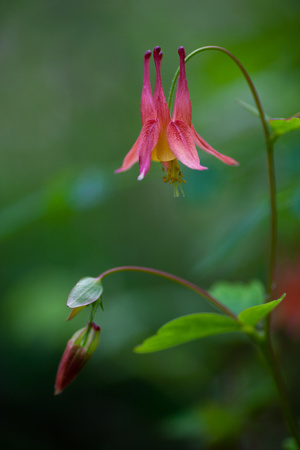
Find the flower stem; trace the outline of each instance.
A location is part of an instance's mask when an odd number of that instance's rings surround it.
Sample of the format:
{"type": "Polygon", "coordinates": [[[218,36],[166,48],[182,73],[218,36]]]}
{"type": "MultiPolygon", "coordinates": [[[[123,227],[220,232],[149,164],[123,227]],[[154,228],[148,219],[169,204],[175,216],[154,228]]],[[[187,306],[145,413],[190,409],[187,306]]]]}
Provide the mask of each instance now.
{"type": "Polygon", "coordinates": [[[228,308],[212,296],[205,290],[201,288],[195,284],[175,275],[159,270],[151,268],[146,267],[134,266],[120,266],[108,270],[99,275],[97,279],[101,280],[107,276],[113,273],[124,271],[131,271],[142,272],[158,276],[167,279],[176,283],[184,286],[189,289],[194,291],[199,294],[207,300],[216,308],[221,311],[235,320],[237,320],[237,316],[228,308]]]}
{"type": "Polygon", "coordinates": [[[91,310],[90,317],[87,328],[82,344],[83,347],[86,344],[91,328],[94,316],[96,311],[98,307],[98,302],[94,302],[91,306],[91,310]]]}
{"type": "MultiPolygon", "coordinates": [[[[194,51],[185,58],[185,62],[197,54],[204,51],[211,50],[221,51],[231,58],[238,66],[242,72],[246,80],[251,91],[258,110],[262,125],[266,144],[270,202],[270,248],[267,287],[267,293],[266,302],[272,301],[275,297],[275,275],[276,259],[277,237],[277,218],[276,187],[274,157],[273,141],[265,114],[262,107],[257,91],[247,71],[238,59],[228,50],[218,46],[205,46],[194,51]]],[[[263,342],[259,344],[263,354],[268,363],[272,377],[275,383],[278,393],[282,411],[286,422],[287,427],[290,433],[295,439],[300,449],[300,436],[296,419],[291,409],[283,379],[274,353],[271,339],[270,320],[270,314],[265,321],[265,332],[263,342]]],[[[170,91],[168,102],[169,108],[171,107],[172,98],[179,71],[179,67],[173,79],[170,91]]]]}
{"type": "MultiPolygon", "coordinates": [[[[267,120],[264,112],[256,89],[247,71],[241,63],[231,52],[224,48],[217,46],[206,46],[195,50],[185,58],[185,63],[198,53],[210,50],[216,50],[224,53],[232,59],[237,65],[239,67],[245,78],[253,96],[261,121],[265,138],[267,154],[268,175],[269,183],[270,202],[271,220],[271,229],[269,265],[267,287],[267,297],[266,301],[270,301],[274,299],[275,281],[275,267],[277,238],[277,218],[276,195],[276,190],[275,173],[273,151],[273,142],[267,120]]],[[[179,73],[179,69],[178,67],[172,82],[168,101],[169,109],[170,109],[176,83],[179,73]]]]}
{"type": "Polygon", "coordinates": [[[289,431],[290,435],[294,438],[298,445],[299,450],[300,448],[300,434],[296,419],[290,406],[290,404],[284,381],[281,374],[271,343],[270,334],[265,335],[265,339],[261,342],[259,346],[262,354],[264,358],[267,363],[272,377],[277,390],[282,411],[285,419],[286,425],[289,431]]]}

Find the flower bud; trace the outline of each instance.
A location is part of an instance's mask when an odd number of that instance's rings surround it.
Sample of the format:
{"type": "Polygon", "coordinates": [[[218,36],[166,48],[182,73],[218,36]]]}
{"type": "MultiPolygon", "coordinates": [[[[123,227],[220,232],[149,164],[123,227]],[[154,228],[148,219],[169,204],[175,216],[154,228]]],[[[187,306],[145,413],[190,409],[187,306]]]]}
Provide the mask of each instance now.
{"type": "Polygon", "coordinates": [[[75,333],[68,342],[60,362],[57,373],[55,384],[55,395],[60,394],[73,380],[87,363],[89,361],[97,346],[100,338],[100,327],[93,322],[75,333]]]}

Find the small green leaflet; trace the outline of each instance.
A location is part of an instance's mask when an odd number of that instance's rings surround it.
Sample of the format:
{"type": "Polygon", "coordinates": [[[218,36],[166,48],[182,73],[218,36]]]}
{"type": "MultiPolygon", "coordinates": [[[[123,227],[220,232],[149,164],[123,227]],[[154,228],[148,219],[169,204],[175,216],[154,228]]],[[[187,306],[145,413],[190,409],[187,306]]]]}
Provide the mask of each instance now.
{"type": "Polygon", "coordinates": [[[218,334],[241,330],[242,326],[239,322],[229,317],[220,314],[210,313],[199,313],[180,317],[167,323],[158,330],[156,335],[150,337],[133,350],[137,353],[147,353],[154,352],[165,349],[204,337],[218,334]]]}
{"type": "Polygon", "coordinates": [[[96,278],[88,277],[81,279],[74,287],[69,294],[67,302],[67,306],[71,308],[76,308],[91,304],[97,300],[101,295],[103,291],[103,288],[100,280],[96,278]]]}
{"type": "Polygon", "coordinates": [[[238,315],[238,319],[245,325],[251,326],[253,327],[273,310],[284,298],[286,294],[283,294],[278,300],[274,300],[267,303],[256,306],[251,307],[246,309],[243,311],[238,315]]]}
{"type": "Polygon", "coordinates": [[[238,314],[247,308],[264,303],[265,293],[265,289],[262,283],[258,280],[253,280],[248,283],[236,282],[234,283],[225,281],[221,281],[217,282],[213,285],[209,291],[210,294],[236,314],[238,314]]]}
{"type": "MultiPolygon", "coordinates": [[[[237,101],[240,105],[241,106],[249,112],[257,117],[261,116],[260,115],[258,110],[257,107],[251,105],[244,101],[240,99],[237,99],[237,101]]],[[[268,118],[267,114],[266,117],[267,118],[268,118]]]]}
{"type": "Polygon", "coordinates": [[[298,117],[289,117],[291,118],[283,119],[269,119],[269,123],[272,129],[273,133],[273,139],[277,139],[280,136],[290,131],[300,129],[300,118],[298,117]]]}
{"type": "Polygon", "coordinates": [[[72,309],[67,319],[65,320],[69,321],[75,317],[79,312],[88,306],[89,305],[85,305],[85,306],[78,307],[76,308],[72,308],[72,309]]]}
{"type": "MultiPolygon", "coordinates": [[[[288,118],[272,118],[266,114],[265,115],[272,130],[272,139],[275,140],[282,135],[290,131],[296,130],[300,129],[300,113],[298,113],[293,116],[288,118]]],[[[238,101],[240,105],[251,113],[259,117],[259,112],[257,108],[239,99],[238,101]]]]}

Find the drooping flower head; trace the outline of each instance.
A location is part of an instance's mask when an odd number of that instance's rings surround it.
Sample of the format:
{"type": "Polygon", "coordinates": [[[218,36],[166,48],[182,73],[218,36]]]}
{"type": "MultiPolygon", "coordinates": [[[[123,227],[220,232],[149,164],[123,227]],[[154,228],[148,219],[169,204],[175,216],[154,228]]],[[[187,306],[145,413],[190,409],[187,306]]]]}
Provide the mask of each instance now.
{"type": "Polygon", "coordinates": [[[156,82],[153,96],[151,88],[149,70],[149,63],[151,52],[147,51],[144,56],[144,78],[141,102],[142,129],[137,140],[125,158],[121,167],[116,172],[127,171],[134,163],[139,162],[140,173],[137,180],[142,180],[150,169],[151,160],[162,162],[166,174],[163,178],[164,182],[173,183],[176,189],[175,193],[178,195],[177,185],[184,181],[178,164],[178,160],[191,169],[202,170],[208,169],[201,165],[195,143],[202,149],[218,158],[225,163],[231,165],[239,165],[235,160],[216,151],[196,132],[191,122],[192,115],[190,98],[185,71],[185,51],[183,47],[179,47],[180,68],[172,118],[171,117],[162,86],[161,75],[161,69],[162,53],[160,47],[155,47],[153,54],[156,70],[156,82]]]}

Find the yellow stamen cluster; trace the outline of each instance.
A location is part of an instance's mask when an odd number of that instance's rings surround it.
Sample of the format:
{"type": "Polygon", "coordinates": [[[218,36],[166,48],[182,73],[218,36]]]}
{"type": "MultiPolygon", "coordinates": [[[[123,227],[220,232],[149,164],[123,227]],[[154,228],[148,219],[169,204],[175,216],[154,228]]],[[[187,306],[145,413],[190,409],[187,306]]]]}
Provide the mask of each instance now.
{"type": "Polygon", "coordinates": [[[183,176],[179,166],[178,163],[177,159],[173,159],[175,160],[168,161],[166,169],[163,165],[162,170],[167,173],[163,177],[163,181],[166,183],[173,184],[174,186],[174,197],[179,197],[180,193],[179,194],[178,186],[179,186],[181,193],[184,197],[184,193],[181,184],[186,182],[187,181],[183,180],[183,176]]]}

